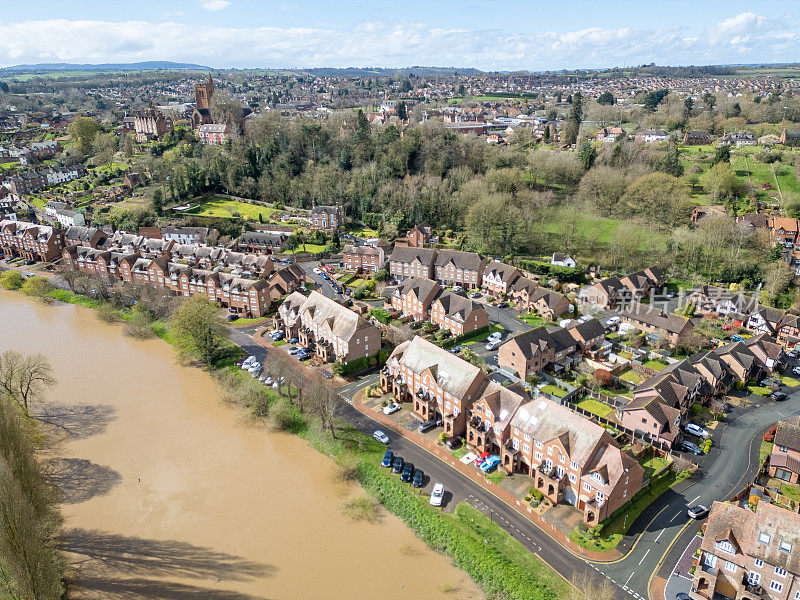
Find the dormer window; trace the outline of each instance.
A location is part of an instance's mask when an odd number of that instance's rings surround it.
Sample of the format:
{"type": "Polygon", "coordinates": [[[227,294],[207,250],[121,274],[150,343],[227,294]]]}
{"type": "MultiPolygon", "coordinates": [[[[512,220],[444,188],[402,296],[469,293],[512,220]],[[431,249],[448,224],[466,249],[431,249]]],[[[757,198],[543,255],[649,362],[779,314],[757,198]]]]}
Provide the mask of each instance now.
{"type": "Polygon", "coordinates": [[[771,537],[770,535],[764,532],[761,532],[758,539],[760,543],[765,544],[769,544],[771,537]]]}
{"type": "Polygon", "coordinates": [[[792,544],[788,542],[784,541],[780,541],[780,550],[783,552],[787,553],[791,553],[792,549],[792,544]]]}
{"type": "Polygon", "coordinates": [[[735,554],[735,550],[733,546],[730,541],[725,540],[717,542],[717,548],[720,550],[729,554],[735,554]]]}

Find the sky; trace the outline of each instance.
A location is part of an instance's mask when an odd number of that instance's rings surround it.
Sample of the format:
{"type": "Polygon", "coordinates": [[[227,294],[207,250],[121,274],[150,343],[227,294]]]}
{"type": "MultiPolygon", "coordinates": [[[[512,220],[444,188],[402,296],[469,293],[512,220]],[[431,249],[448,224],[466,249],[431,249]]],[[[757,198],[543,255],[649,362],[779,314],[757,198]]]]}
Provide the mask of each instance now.
{"type": "Polygon", "coordinates": [[[410,66],[471,67],[487,71],[589,69],[645,64],[682,65],[800,62],[800,3],[789,0],[637,0],[492,0],[488,1],[408,0],[389,2],[354,0],[123,0],[0,0],[0,66],[49,62],[96,63],[162,60],[196,63],[216,68],[406,67],[410,66]]]}

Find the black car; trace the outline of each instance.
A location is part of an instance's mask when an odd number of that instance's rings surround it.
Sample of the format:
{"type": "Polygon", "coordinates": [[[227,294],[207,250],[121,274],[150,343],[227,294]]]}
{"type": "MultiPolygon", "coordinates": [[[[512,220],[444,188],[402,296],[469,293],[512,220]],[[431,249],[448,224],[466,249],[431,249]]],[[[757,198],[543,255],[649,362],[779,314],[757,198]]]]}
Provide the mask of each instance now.
{"type": "Polygon", "coordinates": [[[778,391],[771,393],[770,398],[777,401],[783,401],[787,399],[787,394],[783,392],[778,391]]]}
{"type": "Polygon", "coordinates": [[[448,438],[446,442],[447,447],[452,450],[456,449],[460,447],[462,443],[460,436],[453,436],[448,438]]]}
{"type": "Polygon", "coordinates": [[[510,305],[506,302],[501,302],[496,305],[496,307],[501,309],[506,308],[510,305]]]}
{"type": "Polygon", "coordinates": [[[409,463],[405,463],[400,478],[401,482],[407,483],[411,481],[414,473],[414,468],[413,464],[409,463]]]}
{"type": "Polygon", "coordinates": [[[687,441],[682,441],[679,446],[680,450],[685,452],[689,452],[696,455],[703,455],[704,453],[701,448],[697,445],[691,442],[687,441]]]}
{"type": "Polygon", "coordinates": [[[399,456],[395,456],[393,460],[392,467],[392,472],[396,474],[401,473],[404,468],[404,462],[403,458],[399,456]]]}
{"type": "Polygon", "coordinates": [[[424,473],[421,469],[417,469],[414,473],[413,477],[412,482],[413,487],[417,488],[421,488],[424,484],[424,473]]]}
{"type": "Polygon", "coordinates": [[[387,450],[385,454],[381,463],[381,466],[387,468],[391,467],[394,459],[394,456],[392,451],[387,450]]]}
{"type": "Polygon", "coordinates": [[[419,433],[425,433],[433,429],[436,425],[436,420],[428,420],[421,423],[417,428],[419,433]]]}

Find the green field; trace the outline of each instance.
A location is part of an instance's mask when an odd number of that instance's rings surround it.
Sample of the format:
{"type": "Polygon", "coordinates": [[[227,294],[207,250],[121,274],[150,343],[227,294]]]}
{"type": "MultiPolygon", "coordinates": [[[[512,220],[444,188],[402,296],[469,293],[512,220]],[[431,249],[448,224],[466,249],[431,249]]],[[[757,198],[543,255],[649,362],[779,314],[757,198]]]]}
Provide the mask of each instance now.
{"type": "Polygon", "coordinates": [[[246,203],[217,197],[215,197],[199,202],[200,207],[189,214],[200,216],[231,218],[235,217],[236,212],[239,216],[245,219],[258,220],[261,213],[263,219],[268,219],[273,213],[278,212],[274,208],[246,203]]]}
{"type": "Polygon", "coordinates": [[[794,172],[794,168],[779,162],[768,164],[756,161],[754,157],[736,153],[731,158],[731,165],[739,176],[746,180],[749,178],[760,189],[762,183],[767,183],[778,189],[783,193],[789,192],[800,195],[800,185],[794,172]]]}
{"type": "Polygon", "coordinates": [[[288,254],[294,254],[307,252],[313,254],[318,254],[322,252],[326,247],[326,245],[318,244],[306,243],[305,245],[301,244],[294,250],[287,250],[283,253],[288,254]]]}

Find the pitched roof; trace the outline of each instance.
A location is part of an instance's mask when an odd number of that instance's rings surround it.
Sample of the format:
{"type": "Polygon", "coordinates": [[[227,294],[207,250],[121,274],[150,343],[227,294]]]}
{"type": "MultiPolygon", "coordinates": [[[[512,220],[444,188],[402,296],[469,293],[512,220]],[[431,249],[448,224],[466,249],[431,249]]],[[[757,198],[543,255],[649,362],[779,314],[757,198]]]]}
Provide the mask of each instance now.
{"type": "Polygon", "coordinates": [[[432,249],[409,247],[410,246],[395,246],[389,260],[393,262],[410,263],[416,260],[427,267],[433,265],[436,254],[436,250],[432,249]]]}
{"type": "Polygon", "coordinates": [[[783,446],[793,450],[800,451],[800,417],[794,417],[794,418],[779,422],[775,434],[774,443],[778,446],[783,446]]]}
{"type": "Polygon", "coordinates": [[[434,302],[434,304],[439,303],[444,311],[446,316],[454,319],[458,321],[464,322],[470,314],[474,311],[482,308],[481,304],[452,292],[443,292],[434,302]]]}
{"type": "Polygon", "coordinates": [[[437,267],[446,265],[452,263],[457,268],[472,270],[480,270],[484,259],[476,253],[452,250],[439,250],[436,255],[435,264],[437,267]]]}

